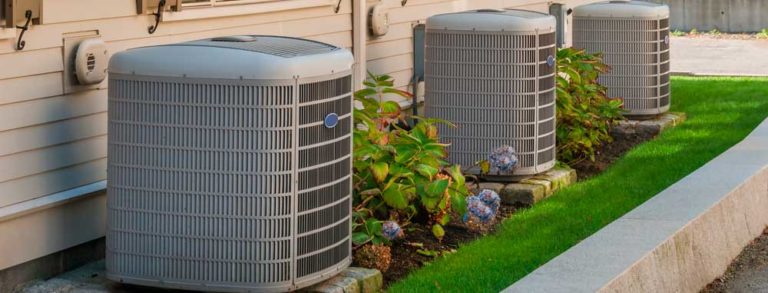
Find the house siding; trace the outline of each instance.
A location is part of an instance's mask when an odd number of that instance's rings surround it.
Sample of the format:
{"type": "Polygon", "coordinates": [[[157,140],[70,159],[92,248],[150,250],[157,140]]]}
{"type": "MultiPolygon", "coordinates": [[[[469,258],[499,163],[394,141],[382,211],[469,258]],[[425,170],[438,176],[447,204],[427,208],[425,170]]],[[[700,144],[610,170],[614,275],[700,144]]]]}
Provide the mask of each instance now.
{"type": "MultiPolygon", "coordinates": [[[[390,9],[391,26],[388,34],[378,38],[360,38],[368,29],[360,27],[365,21],[356,11],[364,11],[363,2],[370,6],[379,1],[341,0],[341,11],[334,13],[335,0],[290,0],[294,3],[327,3],[320,6],[303,7],[221,17],[188,17],[202,14],[201,9],[192,14],[187,11],[168,12],[155,34],[147,35],[147,27],[153,23],[151,15],[136,15],[134,0],[43,0],[42,23],[31,27],[25,34],[26,48],[22,51],[14,51],[18,31],[0,28],[0,233],[0,270],[104,236],[105,221],[105,197],[103,192],[58,204],[27,211],[17,209],[20,205],[40,207],[53,195],[67,193],[75,188],[103,181],[106,177],[107,85],[105,81],[96,89],[76,93],[64,94],[64,36],[97,32],[106,43],[110,54],[136,47],[179,42],[224,35],[249,34],[270,34],[302,37],[352,49],[363,68],[357,66],[358,80],[366,69],[375,73],[393,75],[398,87],[407,89],[412,73],[413,56],[412,27],[432,15],[469,9],[513,7],[547,12],[547,1],[537,0],[409,0],[405,7],[400,6],[401,0],[382,0],[390,9]],[[352,48],[354,43],[363,48],[352,48]]],[[[281,3],[249,4],[272,7],[281,3]]],[[[590,1],[565,1],[569,3],[581,3],[590,1]]]]}
{"type": "MultiPolygon", "coordinates": [[[[102,193],[32,212],[15,209],[35,201],[45,202],[46,197],[106,179],[107,84],[104,80],[97,89],[68,94],[64,93],[64,36],[86,32],[97,32],[106,43],[110,54],[136,47],[172,43],[224,35],[249,34],[270,34],[300,37],[329,43],[346,48],[352,48],[352,0],[342,0],[340,12],[334,13],[335,1],[299,0],[295,3],[323,2],[327,4],[243,15],[209,18],[183,17],[190,9],[180,12],[168,12],[155,34],[149,35],[146,28],[153,23],[151,15],[136,15],[135,0],[44,0],[41,23],[33,26],[24,36],[26,47],[21,51],[15,51],[16,37],[0,39],[0,232],[0,270],[103,236],[105,224],[105,197],[102,193]]],[[[0,29],[0,36],[19,35],[11,29],[0,29]]]]}

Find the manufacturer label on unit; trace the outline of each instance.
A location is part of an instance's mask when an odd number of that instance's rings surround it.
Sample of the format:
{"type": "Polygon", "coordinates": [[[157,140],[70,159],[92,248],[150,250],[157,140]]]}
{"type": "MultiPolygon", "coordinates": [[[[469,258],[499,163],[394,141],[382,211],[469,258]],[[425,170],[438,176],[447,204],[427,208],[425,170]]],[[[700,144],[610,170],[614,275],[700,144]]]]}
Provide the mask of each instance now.
{"type": "Polygon", "coordinates": [[[338,114],[334,113],[330,113],[326,115],[324,119],[324,126],[327,128],[332,128],[336,127],[339,121],[339,117],[338,114]]]}

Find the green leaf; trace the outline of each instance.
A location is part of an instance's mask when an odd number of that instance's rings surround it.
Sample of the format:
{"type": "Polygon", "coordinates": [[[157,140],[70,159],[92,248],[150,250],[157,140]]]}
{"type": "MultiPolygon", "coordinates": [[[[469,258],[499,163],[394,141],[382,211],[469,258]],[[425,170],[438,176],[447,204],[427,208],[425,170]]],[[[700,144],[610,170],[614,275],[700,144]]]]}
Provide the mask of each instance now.
{"type": "Polygon", "coordinates": [[[385,101],[381,106],[381,110],[382,114],[397,115],[399,115],[402,111],[400,106],[397,102],[391,101],[385,101]]]}
{"type": "Polygon", "coordinates": [[[367,234],[363,232],[356,232],[352,234],[352,242],[356,245],[360,245],[364,244],[369,241],[370,241],[372,237],[367,234]]]}
{"type": "Polygon", "coordinates": [[[441,180],[436,180],[431,183],[426,187],[425,191],[429,197],[442,197],[450,182],[446,179],[439,179],[441,180]]]}
{"type": "Polygon", "coordinates": [[[451,196],[451,207],[457,214],[461,216],[465,214],[466,212],[466,198],[464,195],[457,192],[454,192],[451,196]]]}
{"type": "Polygon", "coordinates": [[[415,171],[431,180],[439,171],[439,169],[430,165],[424,164],[419,164],[415,167],[415,171]]]}
{"type": "Polygon", "coordinates": [[[442,225],[447,225],[450,221],[451,218],[449,214],[447,213],[440,219],[439,223],[442,225]]]}
{"type": "Polygon", "coordinates": [[[377,94],[376,90],[371,88],[365,88],[367,89],[362,89],[355,92],[354,95],[356,98],[360,98],[372,96],[377,94]]]}
{"type": "Polygon", "coordinates": [[[457,185],[460,186],[464,186],[466,181],[464,174],[463,174],[459,165],[451,165],[447,170],[449,174],[457,185]]]}
{"type": "Polygon", "coordinates": [[[432,232],[434,236],[440,240],[444,237],[445,233],[445,232],[442,226],[438,224],[436,224],[432,226],[432,232]]]}
{"type": "Polygon", "coordinates": [[[389,172],[389,167],[387,163],[383,162],[378,162],[373,164],[370,168],[376,182],[381,183],[385,180],[389,172]]]}
{"type": "Polygon", "coordinates": [[[397,209],[404,209],[408,206],[408,202],[403,192],[399,188],[399,184],[394,184],[382,192],[382,196],[386,204],[391,207],[397,209]]]}
{"type": "Polygon", "coordinates": [[[486,174],[488,174],[490,171],[490,162],[487,160],[483,160],[479,162],[478,163],[479,167],[480,165],[481,173],[486,174]]]}
{"type": "Polygon", "coordinates": [[[435,250],[432,250],[418,249],[416,252],[421,255],[432,257],[436,257],[439,256],[439,252],[435,250]]]}

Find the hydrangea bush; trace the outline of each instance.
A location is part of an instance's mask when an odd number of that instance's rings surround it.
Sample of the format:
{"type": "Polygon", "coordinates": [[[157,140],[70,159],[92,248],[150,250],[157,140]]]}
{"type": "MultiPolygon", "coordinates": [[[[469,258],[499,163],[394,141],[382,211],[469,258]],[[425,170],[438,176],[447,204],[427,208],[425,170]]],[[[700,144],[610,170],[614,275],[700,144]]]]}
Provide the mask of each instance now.
{"type": "Polygon", "coordinates": [[[368,243],[387,244],[401,236],[404,228],[416,214],[421,214],[439,240],[445,233],[443,228],[450,220],[451,210],[463,215],[466,205],[465,199],[469,192],[465,185],[465,179],[459,166],[450,165],[445,160],[447,154],[445,150],[446,145],[439,142],[436,123],[449,123],[444,121],[419,117],[407,117],[396,102],[384,100],[384,95],[394,95],[410,98],[411,94],[394,88],[392,78],[386,75],[380,76],[369,74],[369,78],[364,82],[365,88],[355,93],[355,100],[360,104],[354,111],[354,121],[357,126],[353,135],[354,183],[354,207],[353,242],[357,245],[368,243]],[[408,118],[419,121],[414,125],[408,125],[408,118]]]}

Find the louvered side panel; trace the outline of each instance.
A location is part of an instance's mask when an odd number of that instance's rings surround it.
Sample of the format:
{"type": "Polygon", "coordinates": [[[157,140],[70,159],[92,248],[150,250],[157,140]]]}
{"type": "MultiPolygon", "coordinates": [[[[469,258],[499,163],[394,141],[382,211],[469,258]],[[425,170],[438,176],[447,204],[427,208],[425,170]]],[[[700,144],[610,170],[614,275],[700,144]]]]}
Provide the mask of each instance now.
{"type": "Polygon", "coordinates": [[[193,80],[128,77],[112,73],[109,89],[108,228],[107,254],[110,274],[120,277],[170,283],[253,288],[291,287],[291,261],[294,242],[291,228],[293,224],[293,189],[294,81],[259,83],[240,81],[207,83],[193,80]]]}
{"type": "Polygon", "coordinates": [[[446,143],[450,143],[449,160],[453,163],[468,167],[486,158],[491,151],[503,145],[510,145],[516,148],[520,162],[515,174],[534,174],[550,168],[554,162],[554,63],[548,64],[546,59],[555,57],[555,33],[547,33],[539,36],[534,32],[522,34],[440,30],[429,30],[426,37],[426,65],[425,70],[426,90],[425,110],[427,116],[441,118],[457,124],[457,129],[439,124],[439,130],[446,143]]]}
{"type": "Polygon", "coordinates": [[[335,79],[314,81],[299,81],[299,111],[298,180],[296,226],[296,281],[298,285],[345,268],[351,260],[351,216],[352,94],[351,75],[345,75],[335,79]],[[330,116],[338,117],[338,123],[334,124],[325,120],[330,116]]]}
{"type": "Polygon", "coordinates": [[[605,62],[612,68],[611,72],[604,74],[600,77],[599,82],[607,87],[609,96],[624,98],[624,107],[630,115],[648,115],[666,112],[670,105],[669,80],[669,19],[630,19],[574,17],[574,47],[583,48],[590,52],[603,52],[605,62]]]}

